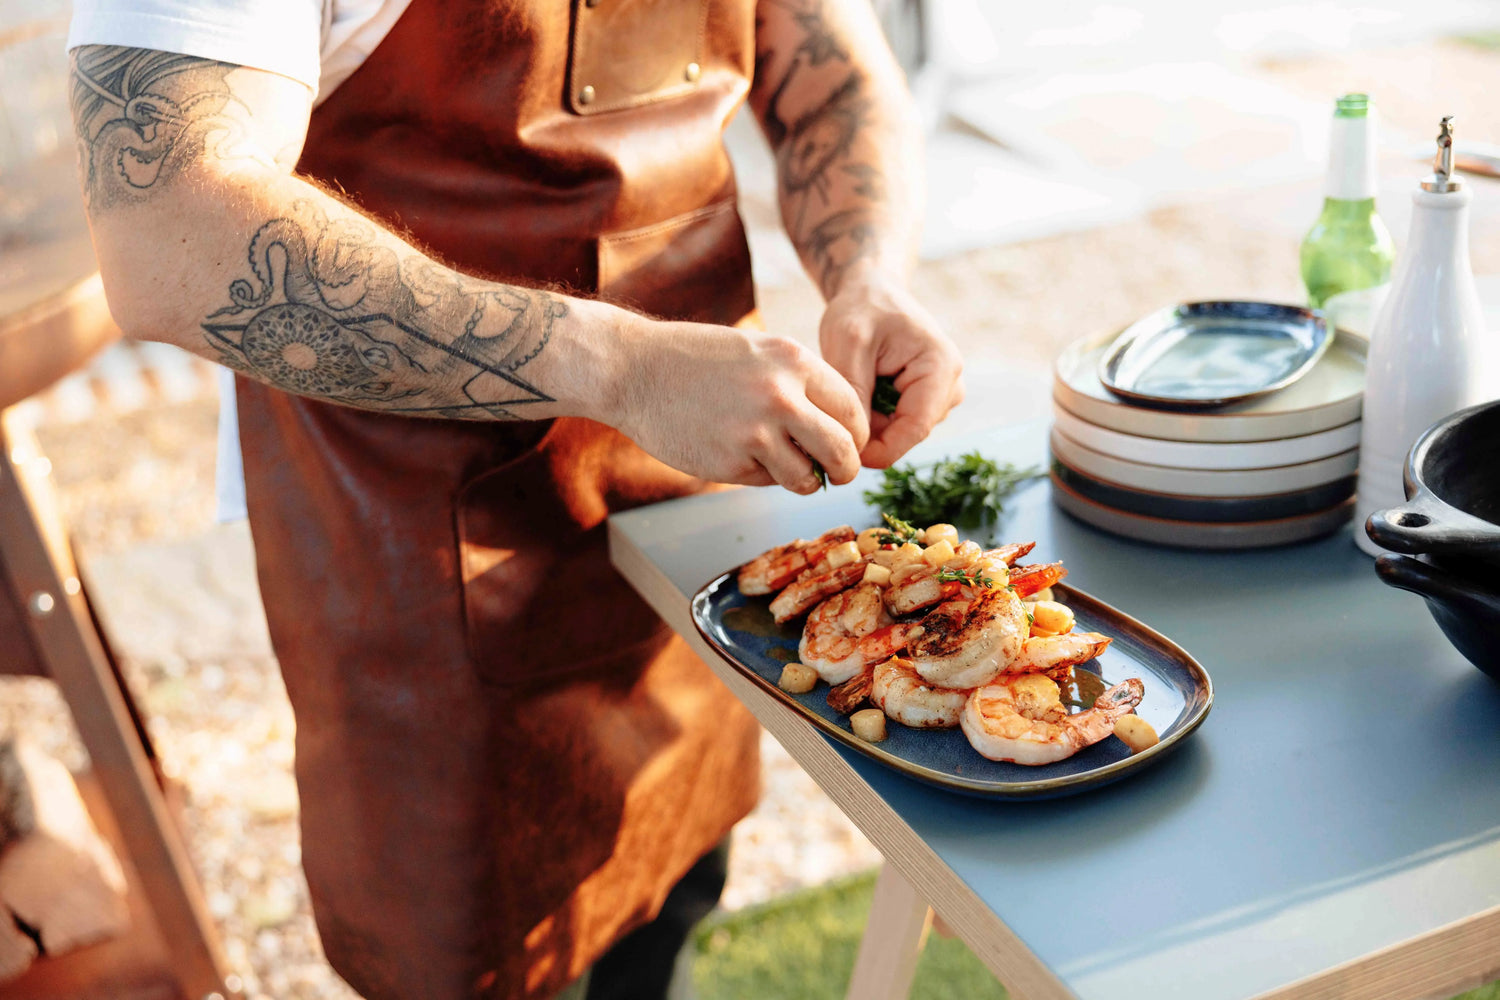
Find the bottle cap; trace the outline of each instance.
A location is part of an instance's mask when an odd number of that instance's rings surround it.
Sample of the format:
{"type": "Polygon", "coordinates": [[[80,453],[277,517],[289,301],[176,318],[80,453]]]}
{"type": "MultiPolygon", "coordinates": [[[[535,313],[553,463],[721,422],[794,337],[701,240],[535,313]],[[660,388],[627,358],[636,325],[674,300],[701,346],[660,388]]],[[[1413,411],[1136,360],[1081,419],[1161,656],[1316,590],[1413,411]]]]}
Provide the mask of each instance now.
{"type": "Polygon", "coordinates": [[[1441,120],[1439,133],[1436,139],[1437,145],[1437,154],[1434,161],[1434,174],[1421,182],[1421,186],[1424,191],[1440,193],[1461,190],[1462,182],[1454,177],[1452,125],[1455,116],[1448,115],[1441,120]]]}

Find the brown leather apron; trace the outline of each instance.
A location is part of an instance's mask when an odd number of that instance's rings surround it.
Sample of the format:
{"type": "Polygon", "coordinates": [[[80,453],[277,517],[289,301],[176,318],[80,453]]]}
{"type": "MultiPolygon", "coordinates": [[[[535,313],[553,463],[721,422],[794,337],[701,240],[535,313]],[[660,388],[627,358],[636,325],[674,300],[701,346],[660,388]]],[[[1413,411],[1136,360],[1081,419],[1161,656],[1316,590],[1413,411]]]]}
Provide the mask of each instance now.
{"type": "MultiPolygon", "coordinates": [[[[334,967],[371,1000],[547,997],[581,972],[618,936],[653,916],[671,885],[752,806],[759,782],[754,720],[609,567],[603,521],[611,511],[689,493],[704,485],[655,461],[615,431],[583,419],[497,425],[411,419],[324,405],[240,380],[238,396],[249,505],[267,617],[297,718],[297,774],[302,797],[303,858],[323,945],[334,967]]],[[[565,285],[670,317],[733,324],[754,310],[747,250],[721,130],[745,94],[753,53],[752,0],[573,0],[415,0],[365,64],[314,111],[301,166],[463,270],[500,279],[565,285]]]]}

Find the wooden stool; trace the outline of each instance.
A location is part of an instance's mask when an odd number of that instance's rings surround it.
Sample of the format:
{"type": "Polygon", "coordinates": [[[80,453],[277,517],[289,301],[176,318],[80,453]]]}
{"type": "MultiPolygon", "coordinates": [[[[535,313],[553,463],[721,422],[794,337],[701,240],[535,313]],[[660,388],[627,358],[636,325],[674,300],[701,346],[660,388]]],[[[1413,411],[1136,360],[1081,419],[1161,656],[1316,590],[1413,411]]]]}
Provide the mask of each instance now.
{"type": "MultiPolygon", "coordinates": [[[[234,996],[239,982],[229,974],[179,831],[168,810],[149,738],[90,602],[68,542],[50,479],[50,466],[32,434],[0,411],[0,673],[45,675],[57,683],[92,761],[92,777],[81,783],[97,824],[112,841],[127,870],[133,927],[125,937],[38,962],[20,978],[0,988],[0,999],[45,997],[49,1000],[106,996],[114,1000],[197,1000],[234,996]]],[[[118,334],[109,322],[96,275],[0,324],[0,407],[76,367],[118,334]]]]}

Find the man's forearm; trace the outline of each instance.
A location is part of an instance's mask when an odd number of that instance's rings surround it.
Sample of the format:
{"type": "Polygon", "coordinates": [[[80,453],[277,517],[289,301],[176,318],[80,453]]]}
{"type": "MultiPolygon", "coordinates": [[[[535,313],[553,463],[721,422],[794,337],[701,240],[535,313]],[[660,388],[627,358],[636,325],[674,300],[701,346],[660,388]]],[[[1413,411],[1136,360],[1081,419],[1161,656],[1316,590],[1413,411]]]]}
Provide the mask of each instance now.
{"type": "Polygon", "coordinates": [[[851,276],[870,270],[904,277],[911,265],[920,218],[920,129],[901,75],[866,4],[824,0],[760,0],[756,73],[751,99],[777,158],[780,202],[786,229],[809,271],[830,299],[851,276]]]}
{"type": "Polygon", "coordinates": [[[599,332],[634,322],[625,311],[537,289],[475,279],[444,266],[318,187],[292,176],[257,148],[252,124],[226,79],[232,66],[123,49],[82,49],[76,59],[74,101],[91,223],[113,310],[128,334],[172,342],[276,387],[346,405],[397,413],[471,419],[531,419],[561,415],[603,416],[611,407],[620,358],[601,351],[620,342],[599,332]]]}

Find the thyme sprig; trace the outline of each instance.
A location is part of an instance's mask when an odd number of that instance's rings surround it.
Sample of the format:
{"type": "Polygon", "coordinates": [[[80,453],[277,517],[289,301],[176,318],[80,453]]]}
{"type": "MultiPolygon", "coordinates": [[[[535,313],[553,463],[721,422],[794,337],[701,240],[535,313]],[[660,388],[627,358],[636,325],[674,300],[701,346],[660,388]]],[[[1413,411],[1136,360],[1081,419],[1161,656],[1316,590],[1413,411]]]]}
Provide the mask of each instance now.
{"type": "Polygon", "coordinates": [[[900,391],[896,389],[894,379],[890,376],[877,376],[875,380],[874,389],[872,397],[872,410],[876,413],[889,416],[895,413],[901,395],[900,391]]]}
{"type": "Polygon", "coordinates": [[[994,580],[987,576],[979,575],[979,571],[972,571],[966,572],[959,569],[942,569],[937,575],[937,581],[942,582],[957,582],[971,586],[994,587],[994,580]]]}
{"type": "Polygon", "coordinates": [[[920,531],[912,524],[886,513],[882,512],[881,516],[890,530],[877,535],[877,542],[882,545],[894,544],[899,545],[915,540],[920,531]]]}
{"type": "Polygon", "coordinates": [[[976,451],[954,459],[947,459],[926,467],[908,465],[884,470],[881,488],[864,492],[865,501],[899,518],[918,524],[949,523],[976,525],[1002,514],[1004,501],[1020,484],[1045,474],[1039,467],[1019,468],[987,459],[976,451]]]}

